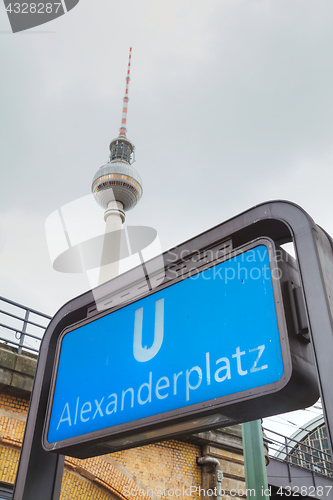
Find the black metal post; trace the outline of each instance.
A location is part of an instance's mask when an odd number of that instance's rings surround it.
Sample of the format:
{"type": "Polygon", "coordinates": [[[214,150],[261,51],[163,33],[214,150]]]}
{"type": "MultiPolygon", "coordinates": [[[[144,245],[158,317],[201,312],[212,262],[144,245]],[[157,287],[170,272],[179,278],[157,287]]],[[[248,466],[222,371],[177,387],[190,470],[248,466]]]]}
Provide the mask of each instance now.
{"type": "Polygon", "coordinates": [[[23,326],[19,341],[18,354],[21,354],[24,343],[25,335],[27,328],[30,311],[27,308],[25,315],[23,326]]]}

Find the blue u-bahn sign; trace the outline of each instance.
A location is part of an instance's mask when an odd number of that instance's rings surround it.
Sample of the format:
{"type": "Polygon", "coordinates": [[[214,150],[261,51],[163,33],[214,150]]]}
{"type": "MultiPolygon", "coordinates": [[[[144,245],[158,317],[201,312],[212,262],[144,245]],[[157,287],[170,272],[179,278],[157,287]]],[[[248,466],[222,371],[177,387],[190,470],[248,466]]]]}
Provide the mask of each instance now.
{"type": "Polygon", "coordinates": [[[98,440],[111,451],[179,432],[226,425],[245,419],[237,413],[237,403],[276,392],[284,387],[291,377],[291,364],[286,322],[283,312],[281,286],[281,269],[278,265],[273,245],[268,239],[262,239],[224,257],[187,273],[139,299],[64,331],[58,343],[58,354],[43,446],[50,450],[86,443],[84,455],[87,456],[88,443],[91,439],[98,440]]]}
{"type": "Polygon", "coordinates": [[[66,333],[62,340],[48,436],[49,444],[145,418],[207,402],[278,382],[283,375],[284,369],[268,249],[265,245],[259,245],[252,249],[107,315],[66,333]]]}

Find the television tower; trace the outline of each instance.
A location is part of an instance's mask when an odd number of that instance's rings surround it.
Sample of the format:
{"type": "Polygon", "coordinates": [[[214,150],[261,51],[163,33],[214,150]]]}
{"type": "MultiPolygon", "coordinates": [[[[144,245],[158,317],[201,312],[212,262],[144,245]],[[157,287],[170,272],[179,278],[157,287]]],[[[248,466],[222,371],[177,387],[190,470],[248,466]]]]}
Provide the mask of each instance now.
{"type": "Polygon", "coordinates": [[[119,271],[119,264],[120,242],[122,225],[125,220],[125,213],[135,207],[141,198],[143,191],[141,178],[139,174],[132,164],[132,157],[134,149],[134,145],[126,137],[127,108],[129,99],[128,94],[131,64],[132,46],[129,53],[128,71],[127,69],[125,96],[123,100],[123,108],[121,126],[118,137],[112,140],[110,144],[110,160],[98,170],[93,178],[92,185],[92,191],[95,199],[98,204],[105,209],[104,216],[106,227],[99,279],[100,284],[118,275],[119,271]]]}

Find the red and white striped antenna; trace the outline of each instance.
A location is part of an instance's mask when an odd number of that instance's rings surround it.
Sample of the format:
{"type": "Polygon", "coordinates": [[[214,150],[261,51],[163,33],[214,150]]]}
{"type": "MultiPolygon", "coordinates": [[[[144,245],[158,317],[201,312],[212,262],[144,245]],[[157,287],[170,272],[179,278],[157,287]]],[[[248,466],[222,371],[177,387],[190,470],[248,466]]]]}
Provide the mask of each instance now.
{"type": "Polygon", "coordinates": [[[128,96],[129,83],[130,79],[131,58],[132,50],[132,46],[131,48],[130,46],[128,67],[126,79],[126,85],[125,96],[123,100],[123,108],[121,126],[119,136],[121,136],[126,137],[126,133],[127,131],[126,127],[127,115],[127,108],[129,99],[128,96]]]}

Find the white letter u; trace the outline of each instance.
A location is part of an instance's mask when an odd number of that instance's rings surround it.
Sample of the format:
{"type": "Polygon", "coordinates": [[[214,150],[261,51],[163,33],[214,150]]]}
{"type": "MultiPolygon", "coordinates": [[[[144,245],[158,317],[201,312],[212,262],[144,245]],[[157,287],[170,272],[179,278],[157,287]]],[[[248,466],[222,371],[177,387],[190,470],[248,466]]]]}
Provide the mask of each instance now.
{"type": "Polygon", "coordinates": [[[134,336],[133,351],[135,359],[140,362],[145,362],[151,360],[158,352],[161,346],[163,341],[164,329],[164,298],[155,301],[155,320],[154,337],[154,341],[151,347],[147,349],[147,346],[142,346],[143,315],[143,307],[136,310],[135,313],[134,336]]]}

